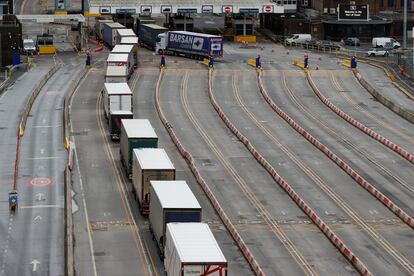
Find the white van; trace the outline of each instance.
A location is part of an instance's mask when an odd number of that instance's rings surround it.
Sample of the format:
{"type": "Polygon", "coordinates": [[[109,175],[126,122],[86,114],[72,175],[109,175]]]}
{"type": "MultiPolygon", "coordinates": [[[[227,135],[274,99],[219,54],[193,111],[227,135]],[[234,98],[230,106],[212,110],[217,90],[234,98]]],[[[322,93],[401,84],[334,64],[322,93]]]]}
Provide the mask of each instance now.
{"type": "Polygon", "coordinates": [[[25,54],[36,54],[37,50],[36,51],[36,46],[35,42],[31,39],[24,39],[23,42],[23,49],[25,54]]]}
{"type": "Polygon", "coordinates": [[[400,47],[401,46],[400,43],[393,38],[389,37],[374,37],[372,40],[372,46],[375,48],[381,47],[384,48],[391,48],[395,49],[400,47]]]}
{"type": "Polygon", "coordinates": [[[312,39],[310,34],[292,34],[292,35],[286,38],[285,41],[288,44],[302,43],[306,43],[306,42],[311,40],[312,39]]]}

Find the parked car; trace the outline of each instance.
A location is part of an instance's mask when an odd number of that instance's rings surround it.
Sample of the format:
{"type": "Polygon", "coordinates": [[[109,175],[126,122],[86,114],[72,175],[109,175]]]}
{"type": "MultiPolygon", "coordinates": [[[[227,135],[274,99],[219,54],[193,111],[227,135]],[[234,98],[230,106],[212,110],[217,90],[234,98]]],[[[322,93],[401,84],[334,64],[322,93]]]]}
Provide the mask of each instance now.
{"type": "Polygon", "coordinates": [[[323,40],[324,41],[319,41],[319,48],[321,48],[327,50],[339,50],[340,48],[340,46],[335,43],[331,41],[323,40]]]}
{"type": "Polygon", "coordinates": [[[346,37],[348,38],[344,38],[343,41],[344,45],[356,46],[360,46],[360,40],[358,38],[354,37],[346,37]]]}
{"type": "Polygon", "coordinates": [[[367,52],[367,55],[371,57],[376,56],[383,56],[385,57],[389,55],[389,51],[385,49],[381,48],[373,48],[367,52]]]}
{"type": "Polygon", "coordinates": [[[317,48],[319,44],[319,40],[313,39],[309,40],[304,43],[308,48],[317,48]]]}

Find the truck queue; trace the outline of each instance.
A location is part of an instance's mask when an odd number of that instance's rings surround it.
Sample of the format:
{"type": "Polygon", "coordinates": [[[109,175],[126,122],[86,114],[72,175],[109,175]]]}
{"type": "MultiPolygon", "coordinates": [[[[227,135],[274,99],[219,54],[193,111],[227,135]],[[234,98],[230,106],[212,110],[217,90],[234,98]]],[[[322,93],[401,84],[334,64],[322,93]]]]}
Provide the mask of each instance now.
{"type": "MultiPolygon", "coordinates": [[[[133,94],[127,82],[137,67],[138,63],[137,53],[139,39],[132,35],[133,31],[107,20],[97,21],[97,36],[101,35],[107,47],[113,49],[109,55],[106,64],[106,73],[104,86],[102,92],[104,114],[108,122],[108,129],[112,140],[120,143],[120,160],[128,179],[132,179],[132,192],[141,214],[149,218],[150,230],[159,252],[160,258],[164,260],[164,268],[167,275],[212,275],[223,276],[227,275],[227,261],[223,254],[208,225],[202,222],[202,209],[195,196],[186,182],[182,180],[176,180],[176,169],[164,149],[159,148],[158,137],[149,120],[145,119],[133,119],[133,94]]],[[[212,54],[205,45],[211,46],[211,37],[204,42],[202,33],[189,37],[208,44],[196,45],[200,49],[203,56],[212,54]]],[[[222,56],[222,40],[216,40],[214,47],[218,49],[216,53],[222,56]]],[[[156,42],[147,46],[155,49],[156,42]]],[[[165,67],[165,57],[163,56],[165,67]]]]}

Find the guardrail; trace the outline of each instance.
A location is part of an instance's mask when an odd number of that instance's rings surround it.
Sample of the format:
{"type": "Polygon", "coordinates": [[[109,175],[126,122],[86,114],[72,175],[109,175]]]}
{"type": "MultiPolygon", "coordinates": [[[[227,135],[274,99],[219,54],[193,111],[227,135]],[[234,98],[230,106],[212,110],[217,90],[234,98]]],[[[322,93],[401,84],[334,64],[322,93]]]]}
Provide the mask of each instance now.
{"type": "MultiPolygon", "coordinates": [[[[185,159],[191,171],[199,184],[207,196],[221,220],[230,233],[234,241],[248,262],[255,274],[259,276],[264,276],[265,274],[257,261],[231,221],[226,214],[215,196],[200,173],[191,154],[183,146],[168,121],[161,108],[159,100],[159,94],[160,86],[164,73],[165,68],[162,68],[157,82],[155,96],[155,103],[158,114],[162,123],[166,129],[171,139],[181,154],[185,159]]],[[[208,69],[211,73],[211,68],[208,69]]]]}

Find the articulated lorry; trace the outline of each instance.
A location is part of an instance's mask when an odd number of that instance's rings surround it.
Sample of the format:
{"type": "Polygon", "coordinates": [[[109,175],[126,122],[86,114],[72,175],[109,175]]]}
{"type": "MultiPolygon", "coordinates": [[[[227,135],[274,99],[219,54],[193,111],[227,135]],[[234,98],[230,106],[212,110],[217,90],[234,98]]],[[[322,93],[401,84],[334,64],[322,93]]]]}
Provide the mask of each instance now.
{"type": "Polygon", "coordinates": [[[140,148],[158,148],[158,138],[156,133],[148,119],[132,119],[130,120],[122,120],[121,123],[122,123],[120,137],[120,156],[121,162],[126,172],[127,177],[131,179],[132,175],[133,149],[140,148]]]}
{"type": "Polygon", "coordinates": [[[148,215],[150,212],[149,208],[150,200],[150,195],[149,188],[151,180],[175,180],[176,171],[173,164],[166,153],[164,149],[156,148],[139,148],[133,150],[133,165],[132,172],[133,192],[138,202],[140,211],[142,215],[148,215]]]}
{"type": "Polygon", "coordinates": [[[227,276],[227,261],[220,248],[215,238],[208,225],[204,223],[195,223],[189,222],[187,223],[168,223],[166,231],[166,239],[164,263],[165,274],[169,276],[191,276],[195,275],[214,276],[227,276]]]}
{"type": "Polygon", "coordinates": [[[156,50],[157,38],[158,40],[158,35],[164,33],[168,31],[169,30],[161,26],[154,24],[140,24],[138,30],[138,32],[139,44],[146,47],[152,50],[156,50]]]}
{"type": "Polygon", "coordinates": [[[150,181],[150,198],[151,196],[150,207],[149,222],[151,234],[157,243],[161,258],[164,256],[165,237],[166,225],[172,222],[201,222],[202,216],[202,208],[191,190],[185,181],[179,180],[174,181],[150,181]]]}
{"type": "Polygon", "coordinates": [[[159,53],[171,54],[176,55],[180,55],[193,58],[202,58],[211,56],[216,57],[223,57],[223,37],[221,36],[190,32],[182,31],[169,31],[158,35],[158,41],[156,44],[156,52],[159,53]]]}

